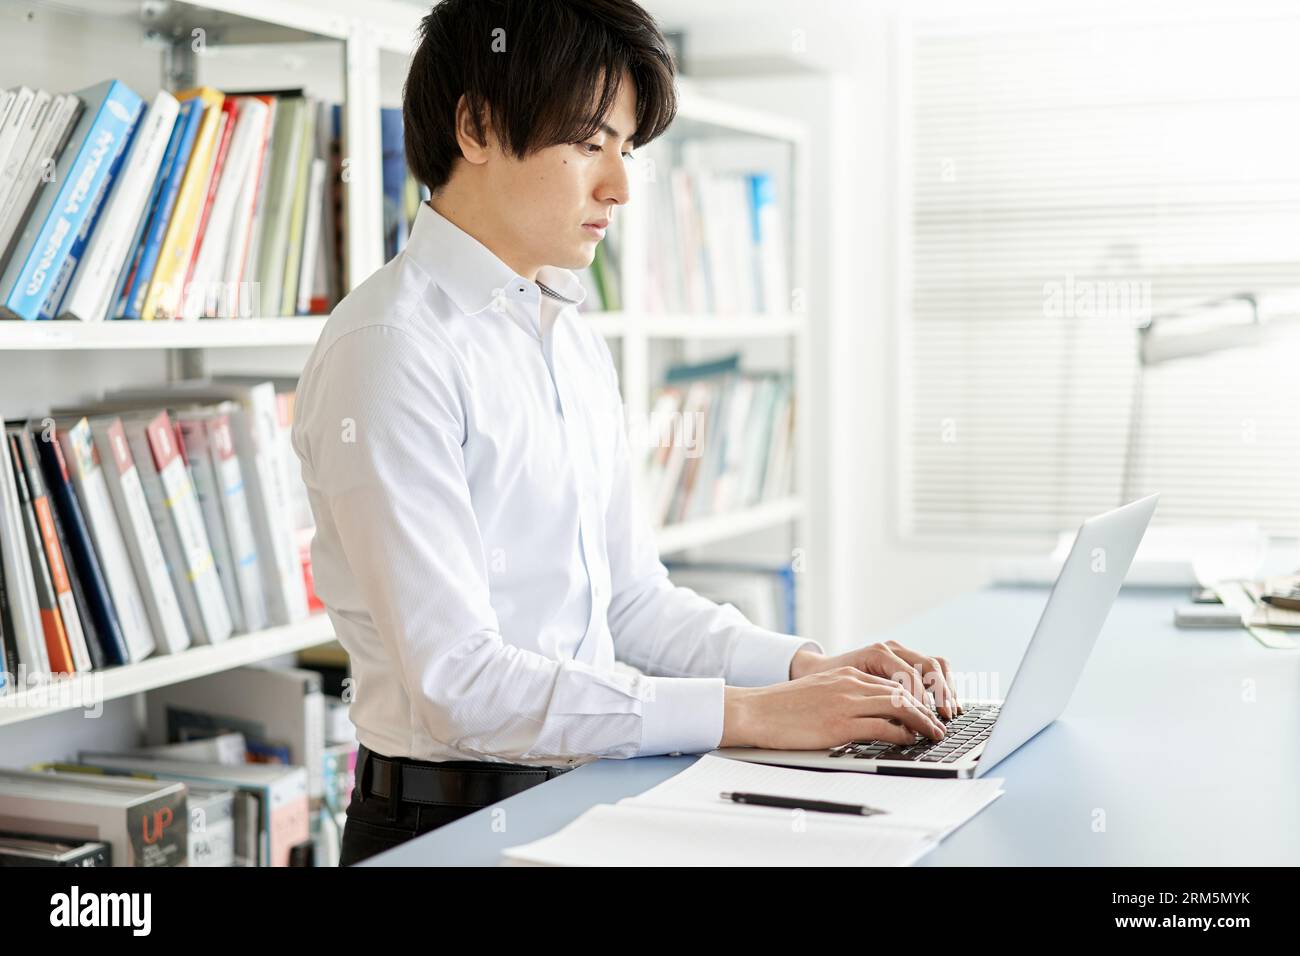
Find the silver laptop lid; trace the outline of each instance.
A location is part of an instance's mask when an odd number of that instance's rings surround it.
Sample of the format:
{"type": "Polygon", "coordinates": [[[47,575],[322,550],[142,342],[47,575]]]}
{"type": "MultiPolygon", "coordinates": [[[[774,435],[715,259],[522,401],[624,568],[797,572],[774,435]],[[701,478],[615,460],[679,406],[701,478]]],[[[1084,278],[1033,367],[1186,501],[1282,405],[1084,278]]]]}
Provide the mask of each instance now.
{"type": "Polygon", "coordinates": [[[1051,592],[1027,650],[1016,673],[989,738],[979,758],[975,776],[982,775],[1057,718],[1068,703],[1131,564],[1139,544],[1156,507],[1158,495],[1151,495],[1084,522],[1051,592]]]}

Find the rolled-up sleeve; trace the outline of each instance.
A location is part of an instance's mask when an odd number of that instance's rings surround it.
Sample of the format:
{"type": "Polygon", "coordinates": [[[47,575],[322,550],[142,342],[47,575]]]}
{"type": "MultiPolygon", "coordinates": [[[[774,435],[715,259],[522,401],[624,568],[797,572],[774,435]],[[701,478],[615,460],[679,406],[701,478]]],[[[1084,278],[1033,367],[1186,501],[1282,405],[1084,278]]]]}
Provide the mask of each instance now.
{"type": "MultiPolygon", "coordinates": [[[[293,439],[317,507],[324,508],[379,636],[396,662],[417,720],[430,736],[463,752],[506,760],[560,759],[587,756],[620,757],[711,749],[722,737],[723,681],[611,672],[576,661],[558,661],[514,645],[502,632],[490,599],[488,564],[476,518],[464,460],[466,383],[450,355],[430,355],[428,346],[398,328],[377,325],[357,329],[340,338],[320,358],[316,378],[330,387],[312,390],[299,412],[293,439]]],[[[751,674],[776,667],[775,652],[771,661],[740,657],[751,674]]]]}
{"type": "MultiPolygon", "coordinates": [[[[633,478],[626,432],[620,421],[616,424],[615,472],[606,518],[606,528],[611,576],[610,628],[619,658],[649,674],[682,677],[717,677],[734,686],[764,686],[788,680],[793,655],[804,647],[822,653],[820,643],[752,625],[733,605],[715,603],[687,587],[673,585],[658,553],[653,529],[633,478]]],[[[617,395],[617,374],[606,346],[607,372],[617,395]]]]}

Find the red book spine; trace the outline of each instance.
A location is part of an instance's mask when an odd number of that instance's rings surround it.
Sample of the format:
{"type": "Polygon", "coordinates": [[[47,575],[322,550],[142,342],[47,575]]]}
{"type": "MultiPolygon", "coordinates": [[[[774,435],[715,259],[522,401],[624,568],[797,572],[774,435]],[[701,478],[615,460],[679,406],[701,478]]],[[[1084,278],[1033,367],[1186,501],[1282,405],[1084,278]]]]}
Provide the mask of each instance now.
{"type": "Polygon", "coordinates": [[[225,116],[225,121],[217,147],[212,171],[187,269],[183,288],[188,289],[203,244],[206,228],[222,173],[236,119],[237,105],[235,100],[228,97],[223,102],[222,111],[225,116]]]}

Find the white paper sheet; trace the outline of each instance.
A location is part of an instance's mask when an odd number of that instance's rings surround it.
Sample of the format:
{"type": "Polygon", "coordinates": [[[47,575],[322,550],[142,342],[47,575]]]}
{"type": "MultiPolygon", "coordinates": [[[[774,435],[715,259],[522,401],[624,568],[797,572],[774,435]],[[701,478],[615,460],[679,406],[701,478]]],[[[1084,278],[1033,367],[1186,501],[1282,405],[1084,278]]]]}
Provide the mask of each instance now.
{"type": "Polygon", "coordinates": [[[641,795],[594,807],[558,833],[504,852],[510,865],[682,866],[737,865],[909,866],[1001,794],[1000,778],[962,780],[886,777],[848,772],[824,772],[770,766],[705,755],[685,770],[641,795]],[[888,812],[879,815],[858,816],[737,804],[718,797],[723,792],[741,791],[869,805],[888,812]]]}

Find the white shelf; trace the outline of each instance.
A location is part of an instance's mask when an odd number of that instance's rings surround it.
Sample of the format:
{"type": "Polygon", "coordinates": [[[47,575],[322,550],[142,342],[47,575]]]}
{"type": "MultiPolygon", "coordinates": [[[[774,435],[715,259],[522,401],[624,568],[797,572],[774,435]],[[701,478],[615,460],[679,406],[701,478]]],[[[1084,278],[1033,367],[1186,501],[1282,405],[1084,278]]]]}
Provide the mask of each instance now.
{"type": "Polygon", "coordinates": [[[135,664],[53,679],[44,685],[0,696],[0,726],[11,724],[69,710],[92,710],[100,703],[256,662],[334,640],[332,626],[326,614],[317,613],[300,623],[232,637],[220,645],[192,647],[178,654],[155,656],[135,664]]]}
{"type": "Polygon", "coordinates": [[[315,343],[324,325],[325,317],[304,316],[267,319],[209,319],[193,321],[162,321],[118,320],[90,323],[68,320],[40,321],[0,320],[0,351],[197,349],[202,348],[254,348],[280,346],[309,346],[315,343]]]}
{"type": "Polygon", "coordinates": [[[582,318],[604,336],[614,338],[636,333],[649,338],[669,339],[748,339],[770,337],[786,337],[800,333],[806,326],[805,316],[795,314],[754,314],[727,316],[704,313],[592,312],[582,314],[582,318]]]}
{"type": "Polygon", "coordinates": [[[779,526],[787,522],[804,517],[804,504],[800,498],[792,496],[777,499],[735,512],[696,519],[666,526],[657,530],[656,539],[661,555],[669,554],[702,545],[733,538],[753,532],[779,526]]]}
{"type": "MultiPolygon", "coordinates": [[[[0,351],[97,350],[138,350],[192,348],[253,348],[283,346],[310,346],[316,342],[327,318],[321,315],[267,319],[209,319],[194,321],[152,321],[120,320],[92,323],[61,320],[32,322],[0,319],[0,351]]],[[[712,314],[593,312],[580,315],[605,337],[616,338],[638,333],[652,339],[736,339],[777,338],[797,335],[806,328],[806,317],[797,314],[720,316],[712,314]]]]}

